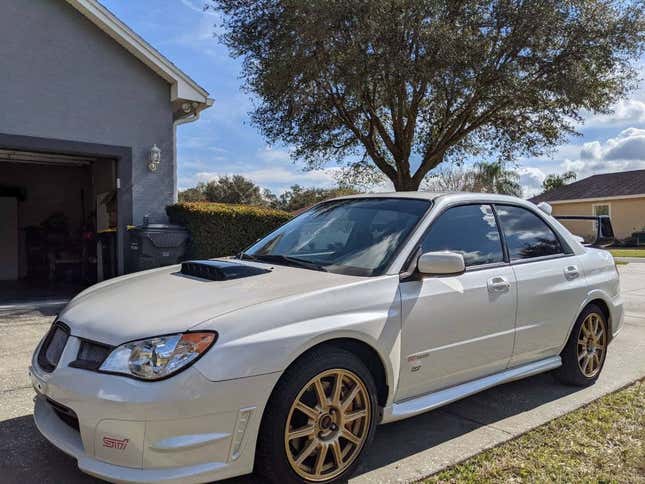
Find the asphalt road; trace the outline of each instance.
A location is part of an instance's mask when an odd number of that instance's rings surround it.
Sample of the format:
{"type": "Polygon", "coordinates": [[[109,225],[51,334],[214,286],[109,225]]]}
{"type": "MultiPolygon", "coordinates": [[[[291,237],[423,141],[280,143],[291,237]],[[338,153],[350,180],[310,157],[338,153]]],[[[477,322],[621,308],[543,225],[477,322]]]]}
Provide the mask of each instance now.
{"type": "MultiPolygon", "coordinates": [[[[421,478],[515,436],[645,376],[645,264],[629,264],[620,268],[627,313],[625,328],[609,349],[606,365],[600,378],[594,386],[583,390],[559,385],[548,375],[541,375],[495,388],[418,417],[379,427],[375,441],[352,482],[405,482],[421,478]]],[[[24,303],[18,308],[0,304],[0,483],[86,483],[98,481],[78,471],[75,461],[50,445],[37,431],[32,421],[32,399],[34,394],[27,377],[27,367],[34,347],[47,329],[60,306],[24,303]]],[[[227,484],[247,484],[260,482],[251,476],[230,480],[227,484]]]]}

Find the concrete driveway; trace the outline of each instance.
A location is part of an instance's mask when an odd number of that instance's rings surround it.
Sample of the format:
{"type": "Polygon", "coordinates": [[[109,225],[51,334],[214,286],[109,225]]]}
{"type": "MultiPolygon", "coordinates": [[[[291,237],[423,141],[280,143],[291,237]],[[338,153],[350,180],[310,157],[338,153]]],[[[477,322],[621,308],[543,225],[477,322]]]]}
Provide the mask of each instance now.
{"type": "MultiPolygon", "coordinates": [[[[408,482],[419,479],[533,428],[645,376],[645,264],[629,264],[620,268],[627,313],[624,330],[610,346],[605,368],[596,385],[583,390],[559,385],[548,375],[541,375],[495,388],[440,409],[408,420],[379,427],[374,444],[351,482],[364,483],[408,482]]],[[[76,483],[99,482],[79,472],[74,461],[48,444],[35,429],[31,415],[33,393],[25,373],[33,349],[47,329],[59,307],[53,305],[37,307],[24,305],[18,308],[0,307],[0,483],[76,483]]],[[[247,484],[259,482],[254,476],[226,481],[230,484],[247,484]]]]}

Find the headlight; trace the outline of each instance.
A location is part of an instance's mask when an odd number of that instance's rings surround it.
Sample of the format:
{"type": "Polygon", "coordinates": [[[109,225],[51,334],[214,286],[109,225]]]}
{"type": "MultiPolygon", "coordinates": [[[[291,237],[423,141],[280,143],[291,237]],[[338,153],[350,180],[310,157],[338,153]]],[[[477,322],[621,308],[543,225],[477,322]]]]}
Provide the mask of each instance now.
{"type": "Polygon", "coordinates": [[[98,371],[123,374],[146,380],[159,380],[172,375],[186,368],[193,363],[211,347],[217,338],[217,332],[188,332],[157,337],[129,342],[115,348],[101,365],[98,371]]]}

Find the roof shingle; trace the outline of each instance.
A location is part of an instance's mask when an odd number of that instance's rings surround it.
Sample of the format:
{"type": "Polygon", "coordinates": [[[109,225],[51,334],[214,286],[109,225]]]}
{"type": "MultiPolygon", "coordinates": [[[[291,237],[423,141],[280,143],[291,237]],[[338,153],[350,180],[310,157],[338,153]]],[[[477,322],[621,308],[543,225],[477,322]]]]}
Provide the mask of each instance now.
{"type": "Polygon", "coordinates": [[[553,190],[538,195],[530,199],[534,203],[565,200],[584,199],[641,195],[645,196],[645,170],[636,170],[632,171],[628,171],[594,175],[553,190]]]}

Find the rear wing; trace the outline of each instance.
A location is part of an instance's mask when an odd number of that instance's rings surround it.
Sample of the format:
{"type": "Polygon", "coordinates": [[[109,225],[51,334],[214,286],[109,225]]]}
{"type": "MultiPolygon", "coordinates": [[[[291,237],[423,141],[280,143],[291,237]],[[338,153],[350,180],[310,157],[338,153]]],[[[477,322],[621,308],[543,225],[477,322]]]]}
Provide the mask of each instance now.
{"type": "MultiPolygon", "coordinates": [[[[573,216],[559,215],[553,217],[564,222],[563,225],[567,226],[566,221],[589,221],[593,222],[593,232],[591,239],[588,240],[583,237],[584,245],[595,247],[606,247],[612,245],[615,241],[614,233],[610,217],[607,215],[591,216],[581,216],[577,215],[573,216]]],[[[572,233],[575,233],[568,228],[572,233]]]]}

